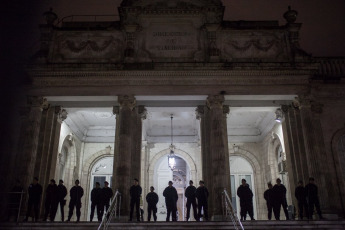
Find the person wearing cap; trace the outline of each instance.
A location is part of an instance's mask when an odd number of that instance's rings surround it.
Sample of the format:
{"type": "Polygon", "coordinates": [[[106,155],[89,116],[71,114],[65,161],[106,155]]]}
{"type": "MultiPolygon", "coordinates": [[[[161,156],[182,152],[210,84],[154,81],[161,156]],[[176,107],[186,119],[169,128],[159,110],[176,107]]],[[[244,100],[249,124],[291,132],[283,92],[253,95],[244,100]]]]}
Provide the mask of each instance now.
{"type": "Polygon", "coordinates": [[[309,177],[309,182],[305,187],[306,196],[308,204],[308,219],[312,219],[312,217],[314,210],[314,205],[315,207],[320,219],[324,219],[321,212],[320,207],[320,205],[318,195],[318,188],[314,181],[315,181],[313,177],[309,177]]]}
{"type": "Polygon", "coordinates": [[[110,205],[110,201],[113,195],[113,192],[111,188],[110,189],[109,184],[106,180],[104,183],[104,186],[101,191],[102,201],[102,207],[100,208],[101,216],[102,218],[104,211],[104,207],[106,212],[107,212],[110,205]]]}
{"type": "Polygon", "coordinates": [[[66,203],[66,202],[65,198],[67,194],[67,190],[65,186],[62,184],[64,183],[63,180],[60,179],[59,181],[59,185],[57,187],[58,192],[57,193],[58,201],[57,205],[60,206],[61,218],[62,223],[64,220],[64,207],[66,203]]]}
{"type": "Polygon", "coordinates": [[[42,187],[38,182],[38,178],[34,176],[33,183],[29,185],[28,192],[29,197],[28,202],[28,207],[26,215],[26,217],[23,222],[27,221],[33,207],[34,209],[34,216],[33,220],[36,222],[38,221],[39,213],[39,209],[42,192],[42,187]]]}
{"type": "Polygon", "coordinates": [[[286,218],[286,220],[289,220],[289,217],[287,207],[286,192],[287,192],[286,188],[282,183],[281,185],[281,181],[278,177],[276,180],[276,183],[272,189],[272,193],[274,198],[274,204],[273,209],[274,215],[276,220],[280,220],[280,209],[282,205],[286,218]]]}
{"type": "Polygon", "coordinates": [[[84,192],[82,187],[80,186],[79,185],[79,180],[76,180],[75,182],[75,186],[73,186],[70,190],[70,195],[69,212],[67,221],[69,222],[70,221],[73,214],[74,207],[76,207],[77,222],[79,222],[81,213],[80,210],[82,205],[81,201],[81,197],[82,197],[84,192]]]}
{"type": "Polygon", "coordinates": [[[166,220],[167,222],[170,221],[170,215],[172,212],[172,221],[177,221],[177,214],[176,216],[177,208],[177,204],[178,196],[177,191],[173,186],[172,187],[173,183],[172,181],[169,181],[169,186],[164,189],[163,196],[165,197],[165,201],[167,209],[167,215],[166,220]]]}
{"type": "Polygon", "coordinates": [[[298,185],[295,189],[295,196],[298,202],[298,206],[299,216],[300,220],[303,220],[303,208],[305,208],[307,218],[309,216],[308,213],[308,207],[306,197],[306,193],[305,189],[303,185],[303,183],[300,179],[300,181],[298,181],[298,185]]]}
{"type": "Polygon", "coordinates": [[[267,210],[268,214],[268,220],[271,220],[272,218],[273,203],[273,199],[272,190],[273,186],[270,181],[267,185],[268,185],[268,189],[264,192],[264,198],[266,201],[267,210]]]}
{"type": "Polygon", "coordinates": [[[103,216],[101,211],[102,207],[104,210],[104,207],[102,203],[102,190],[100,187],[100,183],[98,182],[96,182],[96,187],[92,189],[91,194],[91,209],[90,218],[90,222],[92,222],[94,215],[95,208],[97,207],[97,216],[99,223],[102,219],[102,215],[103,216]]]}
{"type": "Polygon", "coordinates": [[[253,201],[252,203],[253,194],[248,184],[247,184],[245,179],[243,179],[241,180],[242,184],[238,187],[237,191],[237,195],[240,199],[240,204],[241,210],[240,215],[241,213],[241,221],[246,221],[247,211],[249,215],[251,219],[251,220],[255,220],[253,216],[253,201]]]}
{"type": "Polygon", "coordinates": [[[148,204],[148,221],[150,221],[151,217],[151,212],[153,212],[153,216],[155,223],[157,220],[157,214],[156,216],[157,210],[157,206],[156,206],[159,200],[159,199],[158,195],[154,192],[154,188],[152,185],[150,188],[150,192],[147,194],[146,199],[146,200],[148,204]]]}
{"type": "Polygon", "coordinates": [[[134,208],[135,206],[136,210],[137,221],[140,222],[140,198],[142,193],[142,189],[137,178],[133,179],[134,183],[130,188],[130,217],[129,221],[133,221],[132,220],[134,208]]]}
{"type": "Polygon", "coordinates": [[[187,198],[186,209],[187,207],[187,212],[186,221],[188,221],[190,217],[190,211],[191,205],[193,208],[193,212],[195,220],[199,219],[198,218],[197,213],[196,196],[195,198],[196,187],[194,185],[193,187],[193,182],[191,179],[189,182],[189,185],[185,191],[185,197],[187,198]]]}
{"type": "Polygon", "coordinates": [[[58,189],[56,183],[54,179],[51,179],[49,184],[46,190],[45,210],[44,218],[43,221],[46,221],[49,213],[50,219],[50,221],[54,221],[57,209],[58,200],[57,202],[58,196],[58,189]]]}
{"type": "Polygon", "coordinates": [[[203,209],[205,220],[208,221],[208,199],[209,193],[207,189],[204,185],[204,181],[200,180],[199,182],[199,186],[196,190],[196,191],[195,195],[198,200],[198,216],[197,221],[200,221],[201,215],[201,209],[203,209]]]}

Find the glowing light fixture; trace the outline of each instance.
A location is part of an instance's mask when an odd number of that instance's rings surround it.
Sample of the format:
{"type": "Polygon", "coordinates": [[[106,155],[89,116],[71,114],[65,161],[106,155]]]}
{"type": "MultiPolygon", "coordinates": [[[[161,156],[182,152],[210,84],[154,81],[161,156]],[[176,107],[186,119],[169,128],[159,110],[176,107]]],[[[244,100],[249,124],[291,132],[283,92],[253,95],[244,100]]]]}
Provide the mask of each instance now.
{"type": "Polygon", "coordinates": [[[176,158],[175,160],[176,154],[175,156],[174,150],[175,146],[173,144],[173,114],[171,114],[171,143],[169,147],[170,151],[170,152],[168,156],[168,164],[169,168],[173,171],[175,169],[176,165],[176,158]]]}

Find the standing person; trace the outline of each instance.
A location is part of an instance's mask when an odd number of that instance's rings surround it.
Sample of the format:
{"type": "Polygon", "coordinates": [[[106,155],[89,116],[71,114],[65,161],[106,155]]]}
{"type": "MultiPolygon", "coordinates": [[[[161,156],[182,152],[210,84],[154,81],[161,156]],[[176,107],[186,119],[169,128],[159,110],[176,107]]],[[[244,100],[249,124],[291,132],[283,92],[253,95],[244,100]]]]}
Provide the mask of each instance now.
{"type": "Polygon", "coordinates": [[[159,199],[158,195],[154,192],[154,187],[152,186],[150,187],[150,191],[147,195],[146,198],[147,204],[148,202],[148,207],[147,212],[148,210],[148,221],[150,221],[151,217],[151,211],[153,212],[153,216],[155,223],[157,220],[157,214],[156,216],[157,210],[157,206],[156,206],[159,200],[159,199]]]}
{"type": "Polygon", "coordinates": [[[317,185],[315,185],[314,179],[315,178],[311,177],[309,179],[309,185],[308,183],[305,187],[305,191],[308,204],[308,219],[312,219],[312,217],[314,210],[314,205],[315,207],[320,219],[324,219],[321,212],[320,207],[318,195],[318,189],[317,185]]]}
{"type": "Polygon", "coordinates": [[[70,200],[69,207],[68,222],[70,221],[73,214],[74,207],[76,207],[77,222],[79,222],[81,213],[80,210],[82,205],[81,200],[82,195],[83,197],[83,189],[80,185],[79,187],[79,180],[76,180],[75,182],[75,186],[73,186],[70,190],[70,200]]]}
{"type": "Polygon", "coordinates": [[[132,221],[134,207],[134,205],[136,209],[136,213],[137,221],[140,222],[140,198],[142,193],[142,189],[139,183],[138,179],[135,178],[134,181],[134,185],[131,186],[130,191],[130,217],[129,221],[132,221]]]}
{"type": "Polygon", "coordinates": [[[268,214],[268,220],[271,220],[272,216],[273,204],[273,197],[272,190],[273,186],[269,181],[268,185],[268,189],[264,192],[264,198],[266,201],[267,208],[268,214]]]}
{"type": "Polygon", "coordinates": [[[199,182],[199,186],[196,190],[196,191],[195,195],[198,200],[198,216],[197,221],[200,221],[201,215],[201,209],[203,209],[205,220],[208,221],[208,199],[209,193],[207,189],[204,185],[204,181],[200,180],[199,182]]]}
{"type": "Polygon", "coordinates": [[[246,219],[247,211],[249,215],[251,219],[251,220],[255,220],[253,216],[253,201],[252,203],[253,194],[248,184],[247,184],[245,179],[242,179],[242,183],[237,190],[237,197],[238,195],[240,199],[241,215],[241,221],[245,221],[246,219]]]}
{"type": "Polygon", "coordinates": [[[286,191],[287,191],[284,185],[280,183],[282,182],[281,181],[278,177],[278,179],[276,179],[276,184],[272,189],[272,191],[274,199],[274,204],[273,209],[274,215],[276,220],[280,220],[280,209],[282,205],[286,218],[286,220],[289,220],[289,217],[287,208],[286,191]]]}
{"type": "Polygon", "coordinates": [[[309,217],[308,212],[308,206],[306,198],[306,192],[304,187],[303,186],[303,182],[300,180],[298,183],[298,185],[295,190],[295,196],[298,202],[299,217],[301,221],[302,219],[303,221],[303,208],[305,208],[306,216],[309,217]]]}
{"type": "Polygon", "coordinates": [[[58,188],[54,179],[51,179],[49,184],[46,190],[45,210],[44,218],[43,221],[46,221],[49,213],[50,219],[50,221],[54,221],[57,209],[58,201],[58,188]]]}
{"type": "Polygon", "coordinates": [[[187,212],[186,221],[188,221],[190,217],[190,211],[191,205],[193,208],[193,212],[195,220],[199,219],[198,218],[197,213],[196,196],[195,195],[196,191],[196,187],[194,185],[193,187],[193,182],[191,179],[189,182],[189,186],[187,188],[185,192],[185,197],[187,198],[186,209],[187,207],[187,212]]]}
{"type": "Polygon", "coordinates": [[[66,201],[65,198],[67,194],[67,190],[65,186],[62,184],[64,183],[63,180],[60,179],[59,181],[59,185],[57,186],[58,192],[58,201],[57,205],[60,206],[61,218],[62,223],[64,220],[64,206],[66,205],[66,201]]]}
{"type": "Polygon", "coordinates": [[[7,221],[10,221],[11,217],[11,216],[15,216],[15,220],[17,220],[18,216],[19,209],[20,203],[22,198],[23,188],[21,185],[21,182],[18,180],[16,180],[16,184],[15,185],[11,190],[9,197],[8,212],[8,217],[7,221]]]}
{"type": "Polygon", "coordinates": [[[94,216],[95,206],[97,209],[97,218],[100,223],[102,220],[102,207],[104,210],[104,207],[102,201],[102,190],[100,187],[100,183],[98,182],[96,182],[96,187],[92,189],[91,194],[91,209],[90,218],[90,222],[92,222],[94,216]]]}
{"type": "Polygon", "coordinates": [[[39,183],[38,185],[38,178],[34,176],[33,183],[29,185],[28,192],[29,196],[28,203],[28,210],[27,208],[26,218],[24,219],[25,223],[27,221],[29,216],[33,206],[34,210],[34,219],[33,217],[34,222],[37,222],[38,220],[39,208],[42,192],[42,187],[39,183]]]}
{"type": "Polygon", "coordinates": [[[113,191],[112,190],[109,186],[109,184],[106,180],[104,183],[104,187],[102,189],[102,193],[101,195],[103,200],[101,210],[101,215],[102,217],[104,212],[104,208],[105,206],[105,211],[107,212],[110,205],[110,201],[113,195],[113,191]]]}
{"type": "Polygon", "coordinates": [[[172,181],[169,181],[169,186],[165,188],[165,189],[163,192],[163,196],[165,197],[165,201],[167,209],[167,215],[166,220],[167,222],[170,221],[170,215],[172,212],[172,221],[177,221],[177,214],[176,216],[177,208],[177,204],[178,196],[177,191],[173,185],[172,187],[173,183],[172,181]]]}

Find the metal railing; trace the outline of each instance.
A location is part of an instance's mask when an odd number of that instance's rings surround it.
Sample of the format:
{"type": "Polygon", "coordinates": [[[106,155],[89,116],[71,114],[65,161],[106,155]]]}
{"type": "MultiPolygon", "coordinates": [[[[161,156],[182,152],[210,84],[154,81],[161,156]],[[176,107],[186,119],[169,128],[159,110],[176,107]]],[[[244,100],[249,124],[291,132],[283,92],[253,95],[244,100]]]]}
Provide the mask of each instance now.
{"type": "Polygon", "coordinates": [[[19,222],[20,212],[21,214],[21,209],[23,201],[23,195],[26,193],[22,190],[21,192],[8,192],[8,198],[9,202],[7,203],[8,207],[8,211],[11,212],[10,214],[12,214],[13,211],[16,211],[16,222],[19,222]],[[15,199],[16,201],[19,197],[20,194],[19,204],[18,202],[14,202],[15,199]]]}
{"type": "Polygon", "coordinates": [[[98,226],[98,230],[105,230],[108,228],[110,221],[114,218],[115,220],[118,215],[118,219],[120,219],[120,215],[121,201],[121,193],[117,190],[111,201],[111,203],[107,211],[104,215],[101,223],[99,227],[98,226]]]}
{"type": "Polygon", "coordinates": [[[238,230],[240,229],[244,230],[244,228],[241,222],[236,213],[236,211],[232,205],[232,202],[228,194],[226,189],[225,188],[222,194],[223,212],[223,219],[226,220],[231,220],[234,227],[234,229],[238,230]]]}

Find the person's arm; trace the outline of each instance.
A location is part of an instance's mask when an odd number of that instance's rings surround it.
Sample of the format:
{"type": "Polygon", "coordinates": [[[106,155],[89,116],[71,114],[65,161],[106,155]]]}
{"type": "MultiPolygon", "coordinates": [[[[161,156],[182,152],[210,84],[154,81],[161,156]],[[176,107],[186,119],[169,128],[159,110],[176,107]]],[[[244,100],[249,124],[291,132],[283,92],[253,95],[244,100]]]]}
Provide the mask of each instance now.
{"type": "Polygon", "coordinates": [[[64,199],[67,195],[67,189],[64,185],[63,190],[63,197],[64,199]]]}
{"type": "Polygon", "coordinates": [[[154,195],[155,199],[155,204],[157,204],[159,200],[159,199],[158,195],[155,193],[154,192],[155,197],[154,195]]]}
{"type": "Polygon", "coordinates": [[[81,188],[80,186],[81,190],[81,196],[79,197],[83,197],[84,193],[82,186],[81,188]]]}

